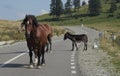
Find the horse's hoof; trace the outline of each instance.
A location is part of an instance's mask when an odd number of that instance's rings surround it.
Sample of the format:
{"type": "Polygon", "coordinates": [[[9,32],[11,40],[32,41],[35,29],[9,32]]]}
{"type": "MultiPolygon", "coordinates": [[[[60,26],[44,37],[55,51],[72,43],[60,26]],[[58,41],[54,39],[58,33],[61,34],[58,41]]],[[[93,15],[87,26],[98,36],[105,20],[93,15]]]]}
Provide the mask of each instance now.
{"type": "Polygon", "coordinates": [[[37,65],[37,69],[41,69],[41,68],[40,64],[38,67],[37,65]]]}
{"type": "Polygon", "coordinates": [[[28,67],[32,69],[33,67],[33,65],[31,65],[28,67]]]}

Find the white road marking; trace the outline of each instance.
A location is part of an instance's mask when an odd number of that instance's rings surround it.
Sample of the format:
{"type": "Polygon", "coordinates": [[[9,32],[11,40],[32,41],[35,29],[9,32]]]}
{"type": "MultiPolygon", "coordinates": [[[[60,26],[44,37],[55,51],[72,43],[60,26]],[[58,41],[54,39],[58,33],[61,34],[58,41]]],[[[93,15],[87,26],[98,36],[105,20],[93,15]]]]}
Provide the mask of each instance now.
{"type": "Polygon", "coordinates": [[[76,70],[75,60],[75,56],[76,52],[74,50],[71,55],[71,74],[76,74],[77,73],[76,70]]]}
{"type": "Polygon", "coordinates": [[[71,71],[72,74],[76,74],[76,71],[74,70],[71,71]]]}
{"type": "Polygon", "coordinates": [[[73,63],[72,61],[71,65],[75,65],[74,61],[73,63]]]}
{"type": "Polygon", "coordinates": [[[6,65],[16,59],[20,57],[25,54],[27,53],[21,53],[20,55],[16,56],[13,58],[5,62],[1,65],[0,64],[0,68],[4,67],[6,65]]]}
{"type": "Polygon", "coordinates": [[[72,57],[76,56],[72,54],[71,57],[72,57]]]}
{"type": "Polygon", "coordinates": [[[75,66],[71,66],[71,69],[75,69],[76,67],[75,66]]]}

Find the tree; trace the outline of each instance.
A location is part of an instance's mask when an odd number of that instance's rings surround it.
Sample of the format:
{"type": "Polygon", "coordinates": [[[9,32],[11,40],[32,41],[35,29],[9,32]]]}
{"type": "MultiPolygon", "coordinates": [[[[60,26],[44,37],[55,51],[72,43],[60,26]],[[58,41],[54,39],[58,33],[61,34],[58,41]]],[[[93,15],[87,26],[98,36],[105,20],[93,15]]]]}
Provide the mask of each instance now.
{"type": "Polygon", "coordinates": [[[89,5],[88,9],[90,17],[91,16],[95,16],[100,14],[101,10],[101,5],[100,0],[89,0],[89,5]]]}
{"type": "Polygon", "coordinates": [[[86,5],[86,2],[84,0],[82,3],[82,6],[86,5]]]}
{"type": "Polygon", "coordinates": [[[71,8],[72,10],[72,4],[71,0],[67,0],[67,2],[65,4],[65,14],[71,15],[72,11],[71,8]]]}
{"type": "Polygon", "coordinates": [[[115,13],[113,12],[117,10],[117,6],[115,1],[112,1],[111,4],[111,6],[109,10],[110,13],[115,13]]]}
{"type": "Polygon", "coordinates": [[[75,11],[78,11],[80,7],[80,0],[73,0],[73,3],[75,11]]]}
{"type": "Polygon", "coordinates": [[[120,0],[116,0],[117,3],[120,3],[120,0]]]}
{"type": "Polygon", "coordinates": [[[51,0],[50,9],[50,15],[55,15],[56,11],[56,0],[51,0]]]}
{"type": "Polygon", "coordinates": [[[63,4],[61,0],[51,0],[50,9],[50,15],[55,15],[58,19],[60,16],[63,12],[63,4]]]}

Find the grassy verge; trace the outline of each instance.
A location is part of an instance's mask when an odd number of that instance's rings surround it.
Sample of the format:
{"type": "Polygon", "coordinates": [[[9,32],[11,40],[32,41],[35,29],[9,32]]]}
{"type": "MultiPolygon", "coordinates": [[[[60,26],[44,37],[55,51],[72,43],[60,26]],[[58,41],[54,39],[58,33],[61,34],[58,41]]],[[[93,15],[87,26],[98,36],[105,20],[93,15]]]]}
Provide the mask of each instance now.
{"type": "Polygon", "coordinates": [[[20,25],[20,22],[9,21],[5,20],[0,20],[0,41],[4,41],[15,40],[15,41],[24,39],[24,37],[22,35],[23,33],[18,34],[20,33],[18,33],[18,29],[20,25]]]}
{"type": "MultiPolygon", "coordinates": [[[[4,41],[15,40],[15,41],[24,40],[25,39],[24,34],[24,32],[20,33],[18,33],[18,28],[20,28],[20,22],[8,21],[4,20],[0,20],[0,41],[4,41]]],[[[53,26],[53,31],[54,35],[57,35],[58,36],[65,33],[66,32],[62,27],[58,26],[53,26]]]]}
{"type": "MultiPolygon", "coordinates": [[[[112,63],[116,70],[116,72],[120,74],[120,45],[117,43],[120,39],[119,35],[115,41],[113,41],[105,37],[103,37],[100,41],[100,45],[103,50],[108,53],[109,56],[111,56],[111,60],[110,63],[112,63]]],[[[110,67],[109,66],[109,68],[110,68],[110,67]]]]}

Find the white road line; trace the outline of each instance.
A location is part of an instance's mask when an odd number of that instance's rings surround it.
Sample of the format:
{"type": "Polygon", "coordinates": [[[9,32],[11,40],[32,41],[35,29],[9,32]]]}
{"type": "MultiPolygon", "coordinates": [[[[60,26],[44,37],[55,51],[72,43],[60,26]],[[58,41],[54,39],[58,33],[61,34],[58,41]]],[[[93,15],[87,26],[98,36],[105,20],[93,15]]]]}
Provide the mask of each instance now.
{"type": "Polygon", "coordinates": [[[71,66],[71,69],[75,69],[76,67],[75,66],[71,66]]]}
{"type": "Polygon", "coordinates": [[[76,74],[76,71],[74,70],[71,71],[72,74],[76,74]]]}
{"type": "Polygon", "coordinates": [[[0,68],[4,67],[6,65],[16,59],[20,57],[25,54],[27,53],[21,53],[20,55],[16,56],[13,58],[5,62],[1,65],[0,64],[0,68]]]}
{"type": "MultiPolygon", "coordinates": [[[[4,66],[18,58],[26,54],[27,53],[22,53],[18,55],[11,59],[10,59],[2,64],[1,66],[0,64],[0,68],[4,67],[4,66]]],[[[52,42],[58,42],[63,40],[61,39],[62,40],[56,40],[52,42]]]]}
{"type": "Polygon", "coordinates": [[[71,65],[75,65],[75,62],[72,62],[71,65]]]}
{"type": "Polygon", "coordinates": [[[74,57],[76,55],[72,54],[71,57],[74,57]]]}
{"type": "Polygon", "coordinates": [[[71,74],[76,74],[77,73],[76,70],[75,60],[75,56],[76,52],[74,50],[71,55],[71,74]]]}

